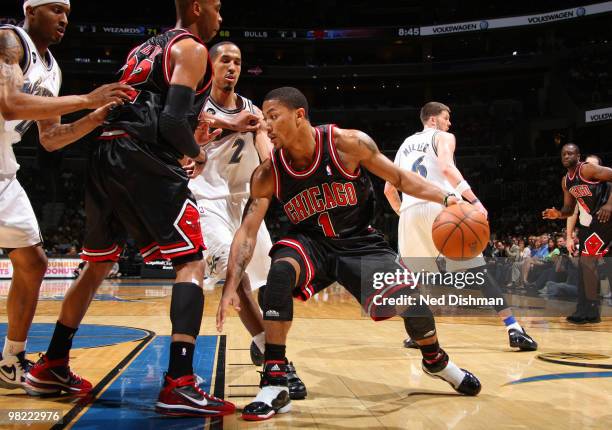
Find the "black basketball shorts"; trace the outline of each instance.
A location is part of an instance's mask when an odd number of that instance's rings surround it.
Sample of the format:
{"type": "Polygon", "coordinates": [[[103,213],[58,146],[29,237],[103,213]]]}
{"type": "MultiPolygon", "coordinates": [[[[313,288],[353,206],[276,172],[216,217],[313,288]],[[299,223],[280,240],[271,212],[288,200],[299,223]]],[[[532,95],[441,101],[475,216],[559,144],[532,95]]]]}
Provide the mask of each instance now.
{"type": "Polygon", "coordinates": [[[134,239],[145,261],[164,259],[173,260],[180,259],[181,263],[201,259],[204,246],[197,205],[188,187],[188,176],[176,160],[167,159],[155,153],[151,148],[124,134],[107,139],[101,138],[90,156],[87,169],[85,205],[86,211],[86,231],[82,255],[83,260],[96,262],[107,261],[117,261],[127,236],[134,239]]]}

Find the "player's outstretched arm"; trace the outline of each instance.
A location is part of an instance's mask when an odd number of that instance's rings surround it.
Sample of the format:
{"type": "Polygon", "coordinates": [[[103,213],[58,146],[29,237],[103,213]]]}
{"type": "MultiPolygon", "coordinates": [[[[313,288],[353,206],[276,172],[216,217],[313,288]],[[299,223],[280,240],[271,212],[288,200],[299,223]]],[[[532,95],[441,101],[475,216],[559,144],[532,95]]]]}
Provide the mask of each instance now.
{"type": "Polygon", "coordinates": [[[211,126],[214,127],[242,133],[249,132],[256,132],[259,128],[259,118],[254,114],[248,111],[244,110],[230,120],[220,118],[216,116],[205,113],[201,114],[200,120],[205,120],[207,119],[212,121],[211,126]]]}
{"type": "Polygon", "coordinates": [[[23,75],[19,64],[24,54],[20,40],[12,30],[0,30],[0,112],[5,120],[37,120],[54,118],[69,113],[85,109],[96,109],[112,102],[120,102],[128,99],[126,92],[132,90],[131,86],[117,83],[104,85],[86,95],[76,95],[57,97],[49,97],[26,94],[21,91],[24,81],[23,75]]]}
{"type": "Polygon", "coordinates": [[[434,184],[424,179],[416,173],[405,171],[394,164],[378,150],[376,143],[366,133],[356,130],[346,130],[334,128],[334,137],[337,147],[347,161],[347,166],[354,166],[361,165],[372,173],[388,182],[398,190],[421,199],[443,204],[455,204],[458,199],[453,196],[449,197],[445,192],[434,184]]]}
{"type": "Polygon", "coordinates": [[[251,179],[251,194],[243,215],[242,222],[234,237],[231,245],[227,268],[227,275],[217,313],[217,329],[221,332],[226,317],[227,309],[232,306],[239,311],[240,301],[236,292],[240,282],[253,255],[259,229],[269,207],[274,193],[274,184],[271,160],[267,160],[258,167],[254,172],[251,179]]]}
{"type": "Polygon", "coordinates": [[[564,177],[561,184],[564,195],[564,204],[561,210],[554,208],[545,209],[542,213],[542,217],[545,219],[565,219],[569,217],[574,213],[576,204],[576,200],[569,192],[566,188],[565,183],[565,177],[564,177]]]}
{"type": "Polygon", "coordinates": [[[388,182],[385,182],[384,193],[390,205],[397,215],[400,215],[401,201],[400,195],[395,187],[388,182]]]}
{"type": "Polygon", "coordinates": [[[70,124],[61,124],[61,119],[59,116],[52,119],[41,120],[37,121],[39,132],[40,144],[49,152],[58,150],[80,139],[104,123],[106,117],[111,109],[123,103],[122,101],[119,102],[111,102],[99,108],[80,119],[70,124]]]}
{"type": "Polygon", "coordinates": [[[254,106],[255,112],[259,119],[259,127],[256,132],[255,139],[255,146],[259,156],[261,162],[263,162],[269,158],[273,149],[273,145],[268,136],[267,126],[265,124],[263,114],[258,107],[254,106]]]}
{"type": "Polygon", "coordinates": [[[487,217],[488,213],[467,182],[455,164],[454,158],[454,154],[456,147],[456,140],[453,134],[445,132],[441,132],[436,135],[437,151],[437,158],[438,164],[442,172],[448,181],[462,197],[472,204],[487,217]]]}

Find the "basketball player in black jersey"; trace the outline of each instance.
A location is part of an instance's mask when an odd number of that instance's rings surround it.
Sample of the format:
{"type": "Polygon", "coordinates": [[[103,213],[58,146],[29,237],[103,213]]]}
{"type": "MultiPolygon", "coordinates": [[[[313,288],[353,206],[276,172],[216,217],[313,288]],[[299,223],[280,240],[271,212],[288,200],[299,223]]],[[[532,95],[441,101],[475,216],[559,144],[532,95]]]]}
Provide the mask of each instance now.
{"type": "Polygon", "coordinates": [[[199,117],[199,102],[203,100],[211,83],[211,72],[207,49],[202,40],[209,40],[218,32],[221,21],[219,0],[176,0],[177,20],[176,28],[146,41],[131,51],[123,70],[122,81],[136,88],[131,94],[132,101],[112,112],[100,141],[90,156],[86,186],[86,202],[87,224],[82,256],[88,263],[66,294],[55,330],[47,352],[27,374],[27,384],[32,394],[50,394],[65,391],[75,394],[87,393],[92,387],[91,383],[71,372],[68,357],[74,335],[96,291],[118,258],[127,235],[135,240],[145,260],[162,257],[171,260],[177,275],[172,292],[170,315],[172,326],[169,366],[156,406],[157,411],[164,414],[183,416],[212,416],[234,412],[234,405],[206,394],[197,385],[192,366],[195,341],[200,329],[204,305],[202,282],[204,271],[202,252],[204,248],[197,206],[188,187],[188,176],[179,161],[186,157],[198,164],[193,174],[199,174],[206,159],[205,153],[193,136],[199,117]]]}
{"type": "Polygon", "coordinates": [[[567,173],[563,178],[561,184],[564,196],[564,203],[561,209],[552,208],[544,210],[542,214],[544,219],[564,219],[573,215],[577,202],[591,219],[589,225],[579,230],[580,250],[579,265],[580,271],[578,301],[575,313],[567,318],[568,322],[577,324],[596,323],[600,322],[599,285],[599,277],[596,262],[608,252],[608,247],[612,239],[612,223],[609,218],[612,209],[608,203],[610,195],[610,186],[608,182],[612,181],[612,169],[594,164],[580,161],[580,151],[577,145],[570,143],[563,146],[561,153],[562,164],[567,169],[567,173]]]}
{"type": "MultiPolygon", "coordinates": [[[[390,182],[403,192],[448,205],[457,203],[457,199],[413,173],[400,170],[380,152],[372,139],[361,131],[340,129],[332,125],[313,127],[308,120],[308,104],[303,94],[295,88],[286,87],[271,91],[265,98],[263,108],[268,134],[274,146],[271,158],[260,165],[252,176],[250,197],[241,226],[232,243],[225,286],[217,315],[217,329],[222,330],[228,306],[239,308],[238,286],[253,252],[258,229],[274,196],[279,200],[292,224],[289,234],[275,244],[270,253],[272,261],[263,298],[263,308],[266,339],[264,369],[257,398],[243,409],[242,417],[247,420],[265,420],[277,413],[289,412],[291,405],[287,386],[285,353],[287,335],[293,318],[292,293],[306,299],[336,281],[343,285],[361,304],[365,312],[375,320],[382,320],[398,314],[394,306],[385,306],[384,299],[415,293],[415,286],[396,281],[380,285],[375,283],[379,274],[404,270],[397,255],[378,232],[370,227],[373,211],[373,187],[364,169],[390,182]]],[[[434,319],[430,309],[417,301],[401,311],[407,332],[419,343],[423,358],[423,370],[429,375],[446,380],[459,392],[468,395],[476,395],[481,390],[477,377],[453,364],[437,342],[434,319]]]]}

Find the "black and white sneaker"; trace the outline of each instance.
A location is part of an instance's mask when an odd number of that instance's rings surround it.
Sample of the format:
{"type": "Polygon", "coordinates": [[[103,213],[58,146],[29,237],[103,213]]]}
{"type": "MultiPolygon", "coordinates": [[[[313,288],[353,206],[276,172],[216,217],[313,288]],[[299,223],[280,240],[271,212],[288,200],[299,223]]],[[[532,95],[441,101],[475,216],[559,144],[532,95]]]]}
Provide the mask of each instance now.
{"type": "Polygon", "coordinates": [[[523,331],[512,328],[513,329],[508,330],[509,340],[510,347],[514,348],[518,348],[522,351],[537,351],[538,345],[523,329],[523,331]]]}
{"type": "Polygon", "coordinates": [[[263,373],[261,371],[260,391],[253,401],[242,409],[242,419],[249,421],[262,421],[272,418],[275,414],[288,413],[291,409],[291,400],[287,383],[287,374],[285,370],[286,363],[283,361],[270,361],[265,364],[263,373]]]}
{"type": "Polygon", "coordinates": [[[254,341],[252,341],[250,347],[250,355],[252,363],[257,366],[261,366],[263,364],[264,358],[264,353],[262,353],[257,345],[254,341]]]}
{"type": "Polygon", "coordinates": [[[23,388],[23,384],[25,381],[25,375],[29,370],[33,363],[25,358],[25,350],[14,356],[3,357],[0,353],[0,388],[12,389],[23,388]]]}
{"type": "Polygon", "coordinates": [[[434,365],[429,365],[424,361],[422,361],[422,370],[428,375],[434,378],[438,378],[443,380],[450,384],[458,393],[469,396],[477,396],[481,390],[481,385],[479,380],[470,372],[464,369],[458,367],[449,359],[447,354],[442,349],[442,353],[447,357],[434,365]]]}
{"type": "Polygon", "coordinates": [[[285,372],[286,370],[288,387],[291,400],[301,400],[306,398],[307,394],[307,390],[304,383],[299,377],[295,368],[292,362],[290,362],[284,365],[285,372]]]}

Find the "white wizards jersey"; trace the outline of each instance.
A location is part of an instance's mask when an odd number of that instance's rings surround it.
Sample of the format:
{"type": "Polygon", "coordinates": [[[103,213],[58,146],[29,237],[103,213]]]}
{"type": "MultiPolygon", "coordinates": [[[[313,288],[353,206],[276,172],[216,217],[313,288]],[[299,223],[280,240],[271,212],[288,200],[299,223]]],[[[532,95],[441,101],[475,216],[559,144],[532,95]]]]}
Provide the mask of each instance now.
{"type": "MultiPolygon", "coordinates": [[[[21,92],[42,96],[58,96],[61,85],[61,71],[49,50],[45,59],[38,52],[36,47],[26,31],[19,27],[4,24],[0,29],[11,29],[17,34],[23,47],[24,55],[22,63],[22,71],[24,80],[21,92]]],[[[34,122],[33,120],[15,120],[7,121],[0,115],[0,175],[7,175],[14,174],[19,168],[11,145],[20,141],[22,136],[34,122]]]]}
{"type": "MultiPolygon", "coordinates": [[[[251,132],[241,133],[224,130],[220,137],[205,146],[208,159],[203,171],[198,177],[190,181],[189,187],[197,200],[204,199],[217,199],[242,194],[247,195],[250,191],[250,179],[253,172],[261,162],[255,146],[255,134],[251,132]]],[[[203,107],[205,112],[229,121],[243,110],[254,112],[253,105],[250,100],[238,95],[238,108],[233,110],[225,109],[219,106],[209,96],[203,107]]]]}
{"type": "MultiPolygon", "coordinates": [[[[418,174],[437,185],[445,191],[457,194],[445,177],[438,164],[437,151],[437,145],[435,141],[436,135],[441,131],[431,128],[426,128],[422,131],[414,134],[406,139],[400,147],[396,155],[394,163],[401,168],[418,174]]],[[[426,203],[427,201],[403,193],[400,212],[413,205],[421,203],[426,203]]]]}

